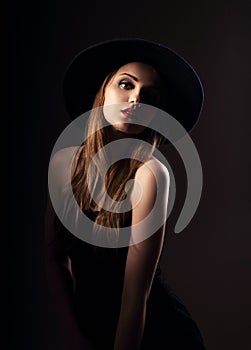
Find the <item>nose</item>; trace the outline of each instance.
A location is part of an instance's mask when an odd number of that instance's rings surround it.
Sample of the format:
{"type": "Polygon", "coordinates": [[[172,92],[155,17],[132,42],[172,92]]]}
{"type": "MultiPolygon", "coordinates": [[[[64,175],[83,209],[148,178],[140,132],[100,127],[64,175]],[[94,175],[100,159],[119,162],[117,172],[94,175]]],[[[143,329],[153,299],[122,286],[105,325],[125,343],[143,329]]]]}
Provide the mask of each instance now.
{"type": "Polygon", "coordinates": [[[140,103],[141,95],[139,90],[138,92],[135,88],[133,91],[132,89],[131,95],[129,97],[129,102],[132,103],[137,104],[135,103],[140,103]]]}

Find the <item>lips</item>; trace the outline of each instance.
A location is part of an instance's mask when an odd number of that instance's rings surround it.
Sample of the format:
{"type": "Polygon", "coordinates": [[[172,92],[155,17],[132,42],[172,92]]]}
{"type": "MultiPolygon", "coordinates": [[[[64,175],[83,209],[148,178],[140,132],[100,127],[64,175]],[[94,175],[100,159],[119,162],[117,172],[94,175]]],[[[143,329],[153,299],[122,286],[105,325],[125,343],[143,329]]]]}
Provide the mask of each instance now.
{"type": "Polygon", "coordinates": [[[133,115],[134,110],[135,112],[135,108],[127,108],[122,110],[121,109],[121,113],[126,117],[132,117],[133,115]]]}
{"type": "Polygon", "coordinates": [[[143,108],[142,104],[139,103],[125,109],[121,110],[122,115],[125,117],[134,117],[136,118],[140,116],[142,112],[142,106],[143,108]]]}

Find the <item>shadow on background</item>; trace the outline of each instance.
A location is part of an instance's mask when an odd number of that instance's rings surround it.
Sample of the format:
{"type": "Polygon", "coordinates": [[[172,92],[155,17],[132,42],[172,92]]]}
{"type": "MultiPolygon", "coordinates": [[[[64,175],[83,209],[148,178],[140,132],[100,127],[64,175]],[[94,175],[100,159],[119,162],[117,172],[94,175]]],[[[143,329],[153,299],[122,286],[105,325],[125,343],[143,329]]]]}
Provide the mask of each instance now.
{"type": "Polygon", "coordinates": [[[9,116],[11,141],[9,158],[10,164],[11,212],[14,216],[10,223],[13,229],[8,257],[12,269],[7,283],[11,298],[9,305],[10,322],[14,324],[15,336],[10,338],[18,349],[55,350],[61,349],[60,336],[55,315],[47,293],[43,256],[43,220],[47,194],[47,170],[50,154],[57,137],[70,121],[64,108],[62,96],[62,78],[67,65],[74,55],[87,46],[101,40],[123,37],[139,37],[162,42],[184,56],[193,66],[201,77],[205,92],[205,103],[201,118],[191,135],[200,155],[204,177],[203,193],[198,210],[187,228],[179,234],[174,234],[173,230],[181,208],[186,188],[186,180],[183,167],[172,149],[163,150],[173,164],[177,178],[177,199],[167,227],[167,236],[161,262],[169,282],[184,301],[200,327],[209,350],[227,350],[246,349],[250,342],[249,335],[251,282],[249,269],[251,261],[250,252],[251,237],[249,224],[250,196],[249,190],[250,168],[247,149],[250,133],[247,124],[250,85],[248,84],[249,62],[248,38],[250,34],[248,1],[197,1],[187,2],[155,1],[148,4],[144,1],[119,5],[117,1],[104,2],[56,1],[47,2],[11,2],[9,15],[10,47],[10,93],[9,116]]]}

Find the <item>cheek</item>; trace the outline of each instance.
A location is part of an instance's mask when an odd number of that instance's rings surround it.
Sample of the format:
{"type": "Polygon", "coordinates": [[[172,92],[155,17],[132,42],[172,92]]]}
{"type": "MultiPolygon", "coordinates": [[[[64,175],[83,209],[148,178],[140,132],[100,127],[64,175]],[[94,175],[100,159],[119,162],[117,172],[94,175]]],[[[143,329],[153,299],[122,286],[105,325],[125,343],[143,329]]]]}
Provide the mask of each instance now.
{"type": "Polygon", "coordinates": [[[110,123],[114,123],[117,119],[119,115],[120,111],[119,105],[117,104],[110,104],[109,102],[106,104],[104,104],[103,109],[103,114],[106,120],[110,123]]]}
{"type": "Polygon", "coordinates": [[[122,109],[123,99],[123,94],[115,88],[111,87],[105,92],[103,110],[104,117],[111,123],[112,122],[114,123],[119,116],[121,117],[120,114],[120,110],[122,109]]]}
{"type": "Polygon", "coordinates": [[[105,95],[104,103],[105,105],[117,103],[125,101],[126,97],[126,96],[125,92],[121,90],[116,87],[111,86],[111,87],[106,90],[105,95]]]}
{"type": "Polygon", "coordinates": [[[114,99],[113,95],[114,95],[112,91],[110,91],[110,90],[106,92],[104,98],[104,105],[106,105],[111,104],[114,99]]]}

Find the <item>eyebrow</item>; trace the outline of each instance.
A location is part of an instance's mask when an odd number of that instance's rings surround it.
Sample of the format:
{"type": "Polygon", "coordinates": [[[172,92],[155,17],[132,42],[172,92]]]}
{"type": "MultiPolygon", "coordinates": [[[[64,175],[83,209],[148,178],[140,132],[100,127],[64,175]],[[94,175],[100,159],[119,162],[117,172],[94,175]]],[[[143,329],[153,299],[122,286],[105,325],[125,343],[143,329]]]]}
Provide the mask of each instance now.
{"type": "MultiPolygon", "coordinates": [[[[128,73],[122,73],[118,76],[125,75],[126,75],[130,77],[137,82],[139,81],[139,79],[133,75],[128,73]]],[[[152,85],[147,88],[153,88],[158,90],[159,88],[159,86],[157,85],[152,85]]]]}
{"type": "Polygon", "coordinates": [[[138,81],[140,80],[136,77],[128,73],[122,73],[119,75],[126,75],[130,77],[136,81],[138,81]]]}

